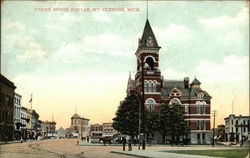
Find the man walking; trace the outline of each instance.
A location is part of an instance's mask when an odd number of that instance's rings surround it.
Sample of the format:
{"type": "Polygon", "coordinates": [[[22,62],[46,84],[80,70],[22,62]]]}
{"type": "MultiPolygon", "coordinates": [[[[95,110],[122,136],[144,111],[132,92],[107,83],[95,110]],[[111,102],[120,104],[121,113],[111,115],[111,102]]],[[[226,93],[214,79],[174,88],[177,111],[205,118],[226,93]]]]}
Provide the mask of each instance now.
{"type": "Polygon", "coordinates": [[[128,150],[131,151],[132,151],[132,139],[133,138],[129,137],[128,142],[128,150]]]}
{"type": "Polygon", "coordinates": [[[126,138],[124,137],[122,137],[123,149],[124,152],[125,150],[126,142],[126,138]]]}

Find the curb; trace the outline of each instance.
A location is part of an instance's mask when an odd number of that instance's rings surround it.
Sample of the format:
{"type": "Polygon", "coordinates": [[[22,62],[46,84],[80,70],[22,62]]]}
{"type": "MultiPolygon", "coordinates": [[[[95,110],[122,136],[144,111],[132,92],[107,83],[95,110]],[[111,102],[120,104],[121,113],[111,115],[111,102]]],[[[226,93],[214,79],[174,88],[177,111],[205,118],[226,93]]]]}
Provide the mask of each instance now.
{"type": "Polygon", "coordinates": [[[112,153],[124,155],[133,156],[143,158],[150,158],[152,157],[141,156],[127,153],[123,153],[114,151],[109,152],[112,153]]]}

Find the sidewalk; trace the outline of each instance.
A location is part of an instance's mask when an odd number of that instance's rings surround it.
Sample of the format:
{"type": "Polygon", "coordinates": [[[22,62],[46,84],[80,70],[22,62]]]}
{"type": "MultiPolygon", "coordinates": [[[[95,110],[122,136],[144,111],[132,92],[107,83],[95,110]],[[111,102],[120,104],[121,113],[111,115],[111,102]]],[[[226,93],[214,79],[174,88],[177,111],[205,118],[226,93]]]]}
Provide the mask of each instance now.
{"type": "MultiPolygon", "coordinates": [[[[206,156],[196,155],[179,154],[166,152],[162,152],[154,150],[135,150],[131,151],[112,151],[112,153],[121,154],[129,155],[134,156],[136,156],[146,158],[215,158],[215,157],[206,156]]],[[[221,157],[216,157],[216,158],[220,158],[221,157]]]]}

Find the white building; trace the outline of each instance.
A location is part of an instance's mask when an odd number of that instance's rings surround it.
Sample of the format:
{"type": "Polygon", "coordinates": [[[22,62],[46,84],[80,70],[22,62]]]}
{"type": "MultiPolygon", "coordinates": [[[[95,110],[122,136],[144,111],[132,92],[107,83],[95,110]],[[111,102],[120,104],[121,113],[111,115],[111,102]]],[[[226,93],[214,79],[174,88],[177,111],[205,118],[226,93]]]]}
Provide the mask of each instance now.
{"type": "Polygon", "coordinates": [[[81,138],[82,137],[86,139],[89,135],[90,128],[89,125],[89,119],[83,118],[85,117],[81,117],[77,114],[74,114],[71,118],[71,129],[73,137],[81,138]]]}
{"type": "Polygon", "coordinates": [[[16,139],[20,139],[21,137],[21,124],[22,126],[21,121],[21,100],[22,96],[19,94],[15,93],[14,102],[15,109],[14,113],[15,129],[15,137],[16,139]]]}
{"type": "Polygon", "coordinates": [[[225,126],[226,140],[229,141],[233,142],[240,143],[243,138],[243,140],[247,139],[248,135],[249,133],[250,135],[250,116],[244,116],[238,115],[240,116],[234,116],[236,115],[232,114],[228,116],[230,117],[225,118],[225,126]]]}
{"type": "Polygon", "coordinates": [[[28,113],[28,109],[24,107],[21,107],[21,113],[20,111],[21,115],[21,121],[22,125],[21,130],[22,135],[21,133],[23,139],[26,138],[27,138],[27,125],[29,121],[30,120],[28,116],[29,114],[28,113]]]}

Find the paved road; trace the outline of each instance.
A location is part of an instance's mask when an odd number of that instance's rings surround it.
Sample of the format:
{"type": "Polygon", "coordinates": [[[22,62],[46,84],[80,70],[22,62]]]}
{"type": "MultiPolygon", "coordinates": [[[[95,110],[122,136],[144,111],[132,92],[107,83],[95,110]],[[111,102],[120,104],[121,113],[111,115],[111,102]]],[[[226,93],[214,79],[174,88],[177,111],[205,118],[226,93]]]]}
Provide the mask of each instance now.
{"type": "Polygon", "coordinates": [[[164,150],[211,150],[226,149],[230,150],[240,148],[238,147],[223,147],[199,146],[191,147],[193,146],[185,147],[158,146],[147,146],[145,151],[138,151],[138,147],[133,146],[133,152],[129,151],[121,152],[120,154],[116,153],[111,153],[111,151],[118,152],[122,150],[122,146],[98,146],[88,145],[84,142],[85,145],[80,146],[76,145],[76,139],[63,139],[59,140],[49,140],[33,142],[19,143],[3,145],[0,145],[0,158],[118,158],[137,158],[139,157],[124,155],[125,154],[131,154],[139,156],[159,158],[175,158],[184,157],[189,158],[194,156],[186,155],[181,155],[173,153],[170,154],[157,151],[164,150]]]}
{"type": "Polygon", "coordinates": [[[75,145],[77,140],[73,139],[68,139],[70,140],[50,140],[33,142],[19,143],[3,145],[0,145],[0,158],[59,158],[113,158],[137,158],[133,156],[122,155],[113,153],[110,153],[110,151],[118,151],[122,149],[122,147],[120,146],[79,146],[75,145]]]}

